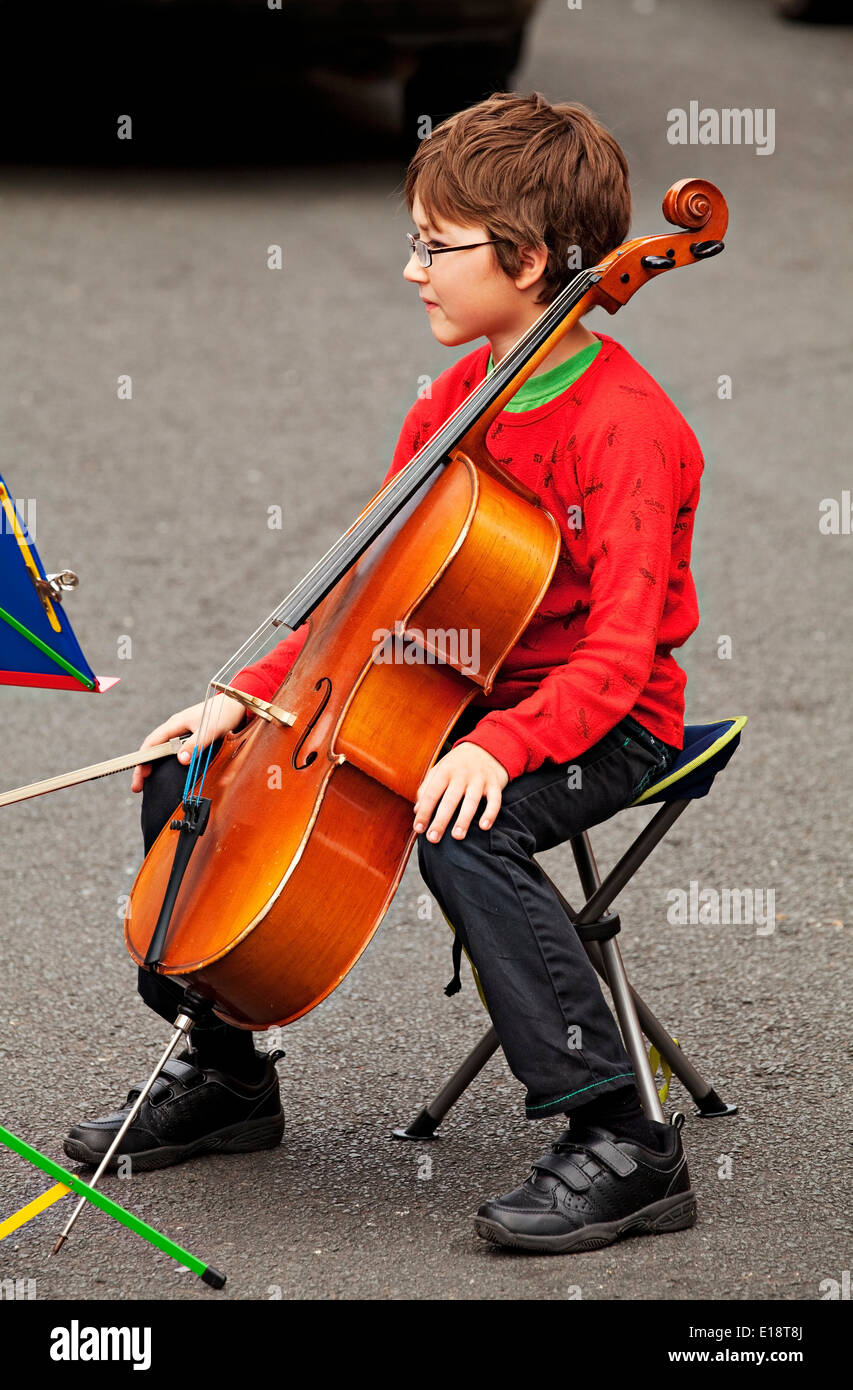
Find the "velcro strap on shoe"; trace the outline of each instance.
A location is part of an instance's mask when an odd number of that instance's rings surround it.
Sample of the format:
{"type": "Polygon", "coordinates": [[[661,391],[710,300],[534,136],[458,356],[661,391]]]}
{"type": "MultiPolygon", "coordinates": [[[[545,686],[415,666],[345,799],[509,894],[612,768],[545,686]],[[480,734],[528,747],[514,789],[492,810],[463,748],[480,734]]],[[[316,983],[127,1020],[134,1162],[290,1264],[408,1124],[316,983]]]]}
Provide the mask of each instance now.
{"type": "Polygon", "coordinates": [[[574,1153],[548,1153],[534,1163],[533,1167],[538,1171],[545,1172],[556,1177],[567,1186],[579,1193],[586,1191],[591,1185],[591,1178],[580,1168],[581,1155],[574,1153]]]}
{"type": "Polygon", "coordinates": [[[173,1055],[166,1063],[162,1070],[161,1074],[178,1081],[183,1084],[196,1082],[201,1073],[198,1066],[173,1055]]]}
{"type": "Polygon", "coordinates": [[[578,1146],[584,1149],[619,1176],[627,1176],[637,1168],[637,1163],[609,1140],[593,1131],[585,1131],[577,1140],[578,1146]]]}
{"type": "MultiPolygon", "coordinates": [[[[201,1075],[198,1067],[176,1057],[171,1057],[164,1065],[148,1096],[149,1099],[156,1099],[172,1084],[177,1083],[182,1090],[186,1090],[199,1083],[201,1075]]],[[[143,1088],[144,1083],[140,1083],[131,1088],[128,1099],[135,1099],[143,1088]]]]}

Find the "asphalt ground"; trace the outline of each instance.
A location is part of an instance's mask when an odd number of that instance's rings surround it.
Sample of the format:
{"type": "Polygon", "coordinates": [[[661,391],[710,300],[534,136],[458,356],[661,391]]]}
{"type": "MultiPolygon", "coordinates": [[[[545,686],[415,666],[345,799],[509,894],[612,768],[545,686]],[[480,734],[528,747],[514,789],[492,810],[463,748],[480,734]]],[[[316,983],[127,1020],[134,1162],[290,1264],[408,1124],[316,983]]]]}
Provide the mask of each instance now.
{"type": "MultiPolygon", "coordinates": [[[[693,1230],[560,1259],[508,1254],[477,1239],[471,1220],[481,1200],[515,1186],[560,1126],[525,1120],[522,1089],[498,1054],[450,1115],[436,1143],[396,1144],[389,1135],[432,1096],[487,1026],[469,972],[460,995],[446,999],[451,940],[437,907],[422,921],[423,885],[412,860],[384,923],[357,967],[325,1003],[285,1031],[280,1073],[288,1130],[275,1152],[214,1158],[103,1185],[107,1193],[229,1276],[217,1294],[100,1212],[85,1212],[61,1257],[47,1260],[67,1200],[0,1242],[0,1279],[35,1279],[38,1299],[277,1300],[821,1300],[849,1267],[849,940],[850,534],[820,532],[820,503],[849,489],[849,264],[842,228],[849,210],[849,30],[785,25],[762,3],[590,4],[576,11],[550,0],[537,14],[514,88],[587,103],[623,143],[632,169],[636,235],[663,229],[659,201],[675,179],[694,174],[718,182],[732,211],[725,255],[645,289],[614,321],[597,311],[590,325],[615,336],[660,380],[700,437],[707,458],[693,553],[702,622],[678,657],[687,672],[687,722],[749,714],[741,747],[708,798],[691,807],[620,898],[623,955],[635,986],[738,1115],[704,1122],[677,1081],[665,1106],[688,1113],[683,1133],[700,1214],[693,1230]],[[666,112],[690,103],[775,110],[775,149],[669,144],[666,112]],[[669,924],[667,892],[691,882],[775,893],[774,927],[669,924]]],[[[1,182],[3,472],[15,497],[37,500],[37,545],[49,571],[71,566],[82,580],[65,607],[94,668],[122,682],[101,699],[9,688],[2,691],[2,787],[9,788],[133,749],[156,722],[203,695],[208,677],[349,524],[378,486],[421,375],[435,376],[456,356],[435,342],[413,287],[403,282],[403,162],[387,153],[394,93],[377,87],[361,119],[344,84],[312,97],[329,141],[314,162],[278,161],[241,167],[7,165],[1,182]],[[116,400],[119,374],[132,375],[133,401],[116,400]],[[265,268],[271,243],[283,246],[283,270],[265,268]],[[268,529],[269,507],[282,507],[282,530],[268,529]]],[[[121,932],[121,903],[140,862],[139,801],[124,774],[2,810],[1,1123],[59,1161],[68,1125],[110,1112],[154,1063],[168,1031],[139,1001],[121,932]]],[[[39,1195],[48,1180],[4,1150],[0,1220],[39,1195]]],[[[605,869],[652,814],[637,808],[596,829],[591,842],[605,869]]],[[[578,896],[569,850],[555,849],[541,861],[570,898],[578,896]]]]}

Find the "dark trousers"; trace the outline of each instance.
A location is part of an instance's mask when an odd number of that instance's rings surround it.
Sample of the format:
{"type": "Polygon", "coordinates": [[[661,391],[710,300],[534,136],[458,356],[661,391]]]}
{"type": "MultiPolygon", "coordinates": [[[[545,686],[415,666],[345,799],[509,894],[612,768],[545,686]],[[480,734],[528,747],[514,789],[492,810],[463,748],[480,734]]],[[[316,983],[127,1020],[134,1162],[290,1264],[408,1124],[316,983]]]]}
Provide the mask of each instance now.
{"type": "MultiPolygon", "coordinates": [[[[437,844],[418,836],[419,866],[424,879],[476,967],[489,1012],[511,1071],[527,1087],[526,1114],[530,1119],[568,1112],[609,1090],[631,1086],[634,1073],[615,1020],[605,1002],[597,976],[575,931],[532,857],[605,820],[632,802],[647,783],[666,771],[679,751],[659,741],[628,715],[599,742],[569,765],[548,763],[507,783],[495,822],[488,832],[478,829],[485,802],[481,802],[462,841],[451,838],[454,817],[437,844]]],[[[182,798],[186,769],[173,757],[154,763],[143,793],[142,826],[146,853],[182,798]]],[[[219,1065],[232,1044],[236,1060],[252,1048],[252,1035],[213,1018],[197,1025],[192,1038],[203,1059],[206,1047],[215,1049],[219,1065]]],[[[172,1022],[184,990],[172,979],[139,970],[139,992],[149,1007],[172,1022]]],[[[442,755],[482,717],[483,710],[468,707],[446,740],[442,755]]]]}
{"type": "MultiPolygon", "coordinates": [[[[631,803],[644,787],[671,766],[679,751],[657,739],[629,716],[571,764],[547,765],[510,781],[503,790],[500,811],[488,832],[477,825],[486,803],[482,801],[463,840],[452,839],[453,818],[437,844],[418,836],[420,871],[476,968],[489,1012],[511,1071],[527,1087],[526,1112],[528,1119],[569,1112],[606,1092],[633,1085],[632,1064],[581,941],[532,856],[553,847],[599,823],[631,803]]],[[[479,718],[468,708],[450,738],[456,740],[479,718]]]]}

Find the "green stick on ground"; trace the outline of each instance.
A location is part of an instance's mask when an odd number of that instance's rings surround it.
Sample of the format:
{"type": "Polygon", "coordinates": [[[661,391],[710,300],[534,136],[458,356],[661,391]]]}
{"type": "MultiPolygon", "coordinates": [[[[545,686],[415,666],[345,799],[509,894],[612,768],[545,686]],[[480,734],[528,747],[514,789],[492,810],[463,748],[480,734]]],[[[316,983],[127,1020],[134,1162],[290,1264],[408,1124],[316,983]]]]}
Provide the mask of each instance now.
{"type": "Polygon", "coordinates": [[[0,1125],[0,1140],[11,1149],[80,1196],[85,1198],[127,1227],[184,1265],[208,1284],[215,1288],[223,1288],[227,1277],[201,1261],[177,1244],[97,1190],[92,1189],[80,1179],[4,1128],[0,1125]]]}

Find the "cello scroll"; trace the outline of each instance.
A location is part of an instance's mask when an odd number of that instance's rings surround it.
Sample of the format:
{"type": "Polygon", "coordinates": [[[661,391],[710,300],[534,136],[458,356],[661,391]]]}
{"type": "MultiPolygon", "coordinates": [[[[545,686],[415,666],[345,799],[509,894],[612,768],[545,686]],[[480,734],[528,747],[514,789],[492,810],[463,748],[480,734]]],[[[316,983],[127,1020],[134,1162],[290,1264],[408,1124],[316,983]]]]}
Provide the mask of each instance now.
{"type": "Polygon", "coordinates": [[[596,268],[598,278],[590,291],[583,312],[598,304],[612,314],[625,304],[648,280],[679,266],[690,265],[714,255],[724,248],[723,238],[728,224],[728,206],[717,186],[706,180],[691,178],[674,183],[664,196],[662,208],[666,221],[683,230],[628,241],[601,261],[596,268]],[[706,233],[700,241],[695,235],[700,231],[706,233]]]}

